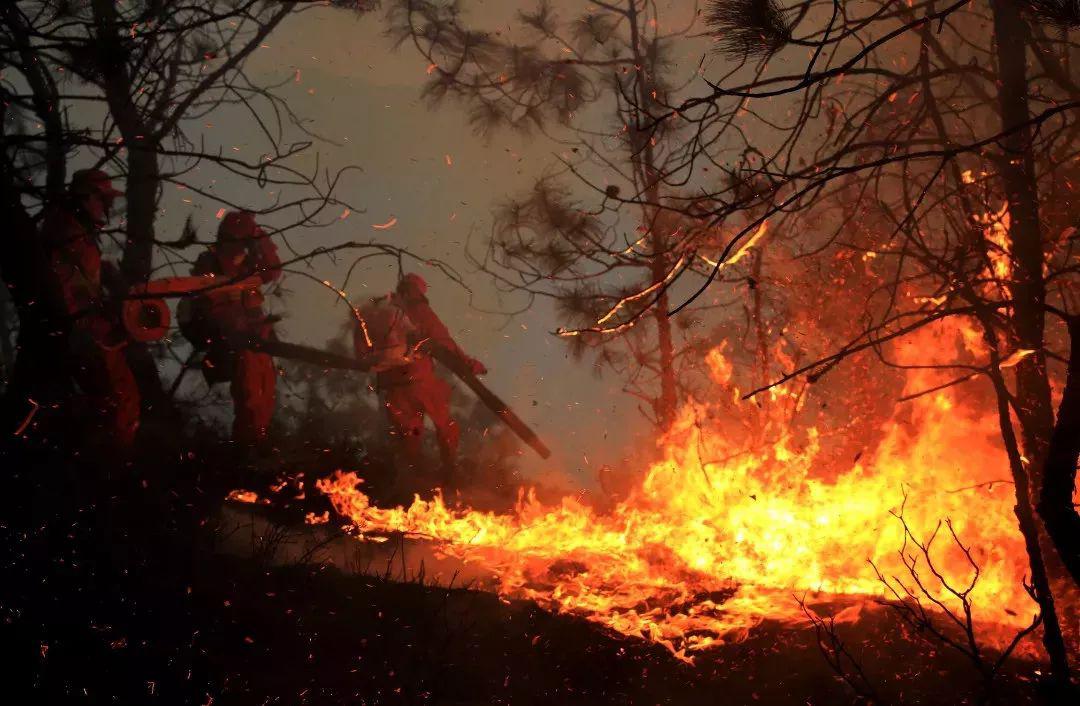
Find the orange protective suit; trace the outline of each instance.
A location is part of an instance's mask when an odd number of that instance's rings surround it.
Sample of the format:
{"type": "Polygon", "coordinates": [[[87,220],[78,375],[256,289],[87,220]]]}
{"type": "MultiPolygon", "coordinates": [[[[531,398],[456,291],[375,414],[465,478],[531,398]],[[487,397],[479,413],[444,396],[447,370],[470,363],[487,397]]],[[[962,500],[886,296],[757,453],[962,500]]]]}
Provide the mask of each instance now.
{"type": "Polygon", "coordinates": [[[419,356],[417,361],[401,368],[379,374],[377,383],[394,433],[399,437],[402,448],[409,463],[415,465],[420,456],[425,414],[430,417],[435,428],[440,457],[444,467],[452,467],[456,461],[460,432],[458,425],[450,413],[451,387],[435,374],[431,359],[424,356],[419,356]]]}
{"type": "MultiPolygon", "coordinates": [[[[425,414],[430,417],[434,426],[441,459],[445,470],[455,467],[460,434],[459,426],[450,413],[451,387],[435,373],[434,362],[430,356],[423,353],[425,346],[437,345],[452,355],[458,355],[478,373],[486,372],[482,364],[467,355],[453,339],[448,329],[433,310],[425,296],[427,285],[419,276],[411,274],[405,277],[392,299],[405,312],[414,328],[412,335],[417,339],[418,345],[410,363],[380,372],[377,376],[377,383],[393,431],[398,437],[406,459],[414,466],[420,457],[425,414]]],[[[362,344],[358,337],[357,345],[358,353],[362,352],[362,344]]]]}
{"type": "Polygon", "coordinates": [[[102,269],[101,253],[97,243],[97,226],[73,203],[51,211],[44,220],[42,227],[43,239],[48,249],[48,290],[51,309],[66,319],[65,329],[68,335],[69,371],[99,417],[112,444],[122,449],[131,448],[140,422],[141,399],[137,385],[125,357],[126,337],[118,323],[103,310],[102,269]]]}
{"type": "MultiPolygon", "coordinates": [[[[263,311],[264,296],[259,285],[223,296],[203,295],[206,315],[210,320],[216,336],[210,341],[205,363],[213,372],[209,379],[229,380],[234,407],[233,440],[244,445],[265,442],[275,407],[276,370],[272,356],[236,345],[236,340],[250,337],[269,339],[274,336],[272,323],[263,311]]],[[[280,262],[275,245],[255,223],[253,214],[245,212],[232,212],[226,215],[219,230],[218,242],[198,258],[192,273],[198,275],[213,274],[234,281],[257,272],[261,283],[271,283],[280,276],[280,262]]]]}
{"type": "Polygon", "coordinates": [[[272,357],[266,354],[249,350],[240,350],[235,352],[233,362],[233,374],[230,383],[230,392],[234,402],[233,440],[243,444],[252,444],[264,441],[273,417],[276,393],[276,370],[272,357]]]}

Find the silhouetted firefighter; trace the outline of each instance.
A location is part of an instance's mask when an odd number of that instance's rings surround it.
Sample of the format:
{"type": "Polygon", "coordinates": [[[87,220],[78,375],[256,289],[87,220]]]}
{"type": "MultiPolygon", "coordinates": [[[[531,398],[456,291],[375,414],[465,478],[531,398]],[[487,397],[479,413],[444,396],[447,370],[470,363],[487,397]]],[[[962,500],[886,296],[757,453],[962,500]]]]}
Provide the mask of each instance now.
{"type": "Polygon", "coordinates": [[[264,444],[273,414],[275,399],[276,370],[271,355],[244,344],[251,339],[273,340],[273,320],[264,313],[261,285],[276,280],[280,275],[280,262],[275,245],[256,222],[253,213],[234,210],[225,216],[218,230],[217,242],[198,258],[193,269],[193,275],[213,275],[227,283],[242,283],[243,286],[224,286],[196,296],[191,302],[193,310],[187,325],[196,346],[204,345],[208,348],[202,364],[208,383],[229,382],[234,405],[233,440],[239,444],[258,447],[264,444]]]}
{"type": "Polygon", "coordinates": [[[132,446],[140,421],[140,394],[123,352],[129,340],[115,313],[110,309],[102,280],[103,272],[108,276],[112,266],[103,262],[98,240],[101,231],[108,222],[114,201],[120,195],[104,172],[92,168],[73,174],[65,201],[49,208],[42,225],[42,238],[46,252],[45,294],[48,310],[54,314],[54,335],[65,341],[68,369],[105,426],[108,439],[116,450],[125,451],[132,446]]]}
{"type": "Polygon", "coordinates": [[[434,426],[444,473],[449,475],[455,470],[460,429],[450,413],[451,387],[435,373],[432,351],[437,350],[463,364],[475,375],[487,373],[486,368],[480,361],[467,355],[454,340],[448,329],[431,307],[426,296],[428,285],[420,275],[410,273],[403,277],[394,292],[375,300],[364,309],[365,328],[358,327],[354,339],[357,355],[362,358],[375,358],[371,369],[377,373],[377,386],[391,426],[398,438],[407,463],[415,468],[420,458],[425,415],[430,417],[434,426]]]}

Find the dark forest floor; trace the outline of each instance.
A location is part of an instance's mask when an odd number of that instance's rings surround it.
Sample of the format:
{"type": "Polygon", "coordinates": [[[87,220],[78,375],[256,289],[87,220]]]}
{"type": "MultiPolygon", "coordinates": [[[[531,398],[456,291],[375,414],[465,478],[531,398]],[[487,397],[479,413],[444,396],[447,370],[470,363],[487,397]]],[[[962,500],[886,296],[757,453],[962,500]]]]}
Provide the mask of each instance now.
{"type": "MultiPolygon", "coordinates": [[[[664,648],[612,634],[577,617],[552,615],[526,602],[507,602],[482,591],[397,581],[377,569],[363,575],[311,564],[281,565],[258,553],[243,557],[223,551],[220,499],[237,480],[231,475],[210,473],[206,453],[160,453],[150,475],[145,464],[120,469],[72,459],[63,453],[38,450],[5,451],[0,463],[11,480],[0,533],[3,573],[0,608],[4,644],[10,648],[6,703],[229,704],[857,704],[860,700],[823,660],[813,629],[764,624],[744,642],[722,646],[688,666],[672,658],[664,648]]],[[[881,703],[942,704],[979,703],[982,691],[973,669],[949,650],[934,649],[905,632],[889,611],[878,611],[840,633],[861,664],[881,703]]],[[[993,701],[1004,704],[1049,703],[1034,684],[1036,665],[1016,661],[994,688],[993,701]]]]}

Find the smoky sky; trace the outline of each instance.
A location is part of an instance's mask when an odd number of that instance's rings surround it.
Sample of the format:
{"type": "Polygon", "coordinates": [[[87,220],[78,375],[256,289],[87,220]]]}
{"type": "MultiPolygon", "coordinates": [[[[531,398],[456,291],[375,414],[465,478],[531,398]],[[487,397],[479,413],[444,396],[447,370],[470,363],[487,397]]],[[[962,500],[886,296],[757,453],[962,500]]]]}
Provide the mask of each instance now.
{"type": "MultiPolygon", "coordinates": [[[[559,478],[576,485],[591,485],[601,464],[631,471],[640,469],[651,446],[649,425],[614,375],[600,372],[590,359],[573,360],[565,343],[551,333],[559,324],[550,305],[542,301],[526,312],[512,317],[489,313],[517,308],[522,300],[500,300],[490,280],[470,264],[464,253],[468,242],[479,248],[491,229],[491,208],[526,189],[556,162],[552,143],[541,138],[498,133],[484,140],[471,131],[463,108],[452,103],[433,110],[421,97],[427,64],[410,45],[394,51],[380,15],[359,16],[319,7],[288,20],[248,62],[248,73],[258,82],[284,81],[278,90],[311,131],[333,142],[316,142],[300,163],[329,170],[355,165],[338,187],[338,194],[357,209],[329,228],[290,233],[288,243],[297,251],[374,237],[406,247],[421,257],[443,260],[463,275],[471,293],[429,268],[415,267],[429,279],[431,300],[465,350],[488,364],[488,385],[505,398],[554,450],[552,459],[544,463],[523,446],[522,469],[537,476],[559,478]],[[371,227],[393,219],[396,225],[383,231],[371,227]]],[[[318,346],[339,332],[348,313],[327,290],[303,276],[285,275],[286,299],[276,307],[285,317],[278,329],[281,338],[318,346]]],[[[190,126],[192,132],[240,158],[257,158],[261,148],[249,116],[242,111],[222,111],[190,126]]],[[[204,239],[214,232],[219,204],[180,191],[166,194],[163,228],[176,228],[190,215],[204,239]]],[[[353,302],[388,291],[396,281],[397,263],[387,258],[355,270],[344,288],[353,302]]],[[[193,175],[206,189],[255,206],[271,203],[273,191],[218,174],[193,175]]],[[[323,256],[309,263],[307,273],[337,284],[343,282],[352,260],[347,254],[334,262],[323,256]]],[[[492,27],[501,22],[511,32],[515,7],[513,3],[473,3],[474,13],[492,27]]],[[[287,139],[310,139],[293,129],[287,139]]]]}

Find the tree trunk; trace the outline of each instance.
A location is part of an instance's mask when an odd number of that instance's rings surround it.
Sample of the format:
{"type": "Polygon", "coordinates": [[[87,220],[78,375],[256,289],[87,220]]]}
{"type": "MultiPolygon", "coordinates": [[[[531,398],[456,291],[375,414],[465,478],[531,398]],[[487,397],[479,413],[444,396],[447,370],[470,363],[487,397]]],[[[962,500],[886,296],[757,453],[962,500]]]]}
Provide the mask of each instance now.
{"type": "Polygon", "coordinates": [[[152,270],[153,250],[155,235],[155,225],[160,177],[157,155],[152,146],[141,144],[142,134],[124,136],[128,149],[127,157],[128,173],[126,185],[126,240],[121,268],[125,280],[130,284],[145,282],[149,279],[152,270]]]}
{"type": "MultiPolygon", "coordinates": [[[[669,300],[666,293],[660,296],[654,308],[654,315],[657,325],[660,374],[660,395],[656,408],[656,416],[658,424],[662,430],[666,430],[674,422],[678,402],[674,362],[674,347],[669,312],[669,300]]],[[[663,275],[658,281],[663,281],[663,275]]]]}
{"type": "Polygon", "coordinates": [[[125,227],[126,241],[120,270],[129,284],[144,282],[149,278],[152,266],[154,231],[160,176],[155,143],[155,126],[146,120],[135,101],[132,82],[128,72],[125,47],[118,34],[121,29],[121,21],[111,0],[92,0],[97,38],[100,47],[98,69],[102,77],[101,86],[112,117],[126,149],[127,175],[125,189],[127,216],[125,227]]]}
{"type": "MultiPolygon", "coordinates": [[[[152,270],[158,195],[161,181],[157,150],[155,127],[146,121],[135,102],[123,45],[117,32],[122,28],[112,0],[92,0],[97,37],[100,44],[102,87],[111,114],[126,148],[127,176],[125,186],[126,207],[125,246],[120,268],[122,280],[113,284],[113,296],[122,296],[130,285],[147,281],[152,270]]],[[[164,414],[167,421],[176,417],[175,404],[163,385],[154,359],[146,345],[133,342],[127,348],[126,357],[138,384],[146,412],[164,414]]]]}
{"type": "Polygon", "coordinates": [[[1025,459],[1017,451],[1004,381],[996,380],[1000,427],[1010,456],[1017,502],[1015,512],[1027,549],[1032,572],[1032,584],[1043,615],[1043,641],[1049,655],[1051,679],[1061,686],[1069,684],[1069,664],[1040,539],[1042,535],[1033,507],[1032,497],[1040,497],[1041,473],[1053,420],[1044,346],[1045,284],[1042,273],[1043,253],[1036,177],[1032,152],[1026,65],[1029,30],[1014,0],[992,0],[998,75],[998,97],[1003,131],[1008,133],[1000,142],[1004,151],[999,168],[1011,218],[1009,247],[1013,270],[1009,288],[1012,300],[1012,342],[1016,347],[1035,351],[1016,366],[1016,396],[1019,402],[1018,417],[1025,459]]]}
{"type": "Polygon", "coordinates": [[[17,310],[5,282],[0,281],[0,397],[12,380],[15,357],[15,348],[13,336],[17,334],[17,330],[13,330],[10,324],[12,314],[17,315],[17,310]]]}
{"type": "Polygon", "coordinates": [[[1032,489],[1029,474],[1020,453],[1020,448],[1010,416],[1007,387],[998,369],[993,374],[998,411],[999,424],[1010,465],[1017,500],[1014,510],[1029,559],[1031,574],[1031,585],[1043,619],[1043,642],[1050,660],[1050,677],[1056,686],[1063,688],[1069,684],[1069,668],[1067,654],[1056,607],[1048,576],[1038,526],[1031,502],[1032,489]]]}
{"type": "MultiPolygon", "coordinates": [[[[651,258],[650,266],[650,286],[664,287],[672,263],[668,252],[669,242],[662,223],[665,219],[657,207],[660,201],[660,178],[651,136],[640,129],[641,125],[648,122],[638,113],[645,107],[656,101],[656,86],[650,78],[655,67],[644,51],[638,6],[635,0],[627,0],[626,13],[629,26],[631,47],[638,70],[632,79],[634,83],[633,92],[638,105],[630,111],[628,122],[631,128],[630,159],[646,203],[643,208],[644,224],[648,227],[651,258]]],[[[666,291],[660,291],[652,311],[657,327],[657,349],[660,390],[653,403],[657,426],[665,431],[674,422],[678,400],[674,344],[670,315],[670,302],[666,291]]]]}
{"type": "Polygon", "coordinates": [[[6,361],[10,366],[8,380],[0,407],[0,434],[9,438],[32,415],[36,404],[42,405],[54,399],[60,399],[71,389],[68,377],[60,372],[66,370],[66,338],[58,335],[53,329],[58,323],[49,315],[46,298],[41,290],[40,267],[36,225],[16,199],[4,199],[0,211],[0,217],[7,226],[4,247],[0,249],[0,273],[19,319],[18,335],[12,360],[6,361]]]}
{"type": "Polygon", "coordinates": [[[1020,348],[1036,351],[1017,364],[1017,395],[1020,401],[1021,430],[1025,454],[1032,468],[1041,468],[1053,422],[1050,389],[1044,348],[1045,284],[1043,277],[1043,241],[1039,217],[1038,193],[1032,151],[1026,68],[1026,52],[1029,30],[1014,0],[996,0],[993,5],[999,80],[998,94],[1003,130],[1010,133],[1000,142],[1005,152],[1000,165],[1000,173],[1007,198],[1011,222],[1009,236],[1013,273],[1009,288],[1013,301],[1013,324],[1015,344],[1020,348]]]}
{"type": "MultiPolygon", "coordinates": [[[[7,355],[8,379],[0,406],[0,436],[9,437],[34,410],[34,403],[43,403],[69,390],[67,377],[57,373],[64,369],[64,339],[51,330],[56,321],[47,310],[47,298],[42,290],[43,255],[35,222],[21,201],[18,171],[6,153],[0,153],[0,222],[4,223],[3,242],[0,251],[0,276],[18,316],[19,326],[15,347],[11,356],[7,355]]],[[[60,197],[64,187],[65,163],[49,168],[45,199],[60,197]]],[[[34,81],[32,88],[35,92],[35,105],[47,110],[55,104],[55,95],[41,92],[55,89],[50,82],[34,81]]],[[[60,123],[46,123],[50,155],[63,155],[62,134],[60,123]]],[[[4,103],[0,100],[0,140],[7,124],[4,103]]]]}
{"type": "MultiPolygon", "coordinates": [[[[122,276],[120,285],[126,288],[132,284],[148,281],[152,272],[156,217],[160,175],[157,154],[148,146],[141,144],[142,135],[134,135],[128,149],[128,174],[126,184],[126,242],[120,269],[122,276]]],[[[139,387],[145,410],[149,416],[160,415],[168,422],[174,421],[177,415],[174,402],[161,380],[155,359],[145,344],[133,342],[127,347],[126,358],[139,387]]],[[[123,296],[123,292],[117,292],[117,296],[123,296]]]]}
{"type": "MultiPolygon", "coordinates": [[[[660,291],[651,311],[657,326],[657,356],[660,391],[653,404],[657,425],[662,431],[667,430],[674,421],[678,402],[677,384],[674,361],[675,355],[670,310],[670,302],[666,291],[660,291]]],[[[667,279],[670,260],[668,253],[669,243],[662,218],[652,209],[646,207],[645,212],[654,214],[645,221],[650,230],[650,285],[663,288],[667,279]]],[[[646,197],[650,203],[658,203],[659,193],[655,183],[655,170],[652,165],[652,149],[646,149],[641,167],[644,178],[654,180],[646,189],[646,197]]]]}
{"type": "Polygon", "coordinates": [[[1044,467],[1043,480],[1037,508],[1046,529],[1063,563],[1075,582],[1080,586],[1080,518],[1073,503],[1078,460],[1080,456],[1080,316],[1069,319],[1070,343],[1070,356],[1067,379],[1044,467]]]}

